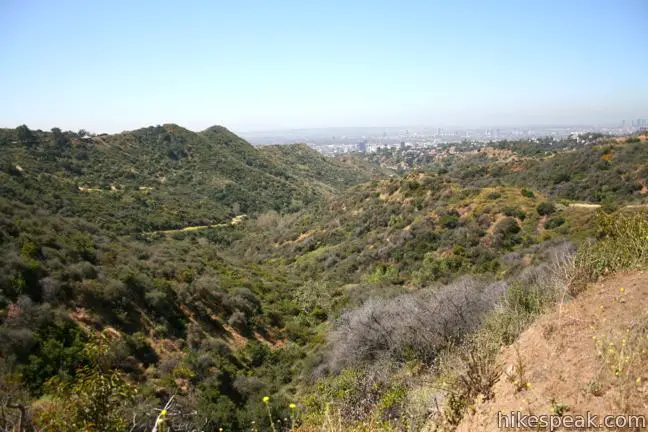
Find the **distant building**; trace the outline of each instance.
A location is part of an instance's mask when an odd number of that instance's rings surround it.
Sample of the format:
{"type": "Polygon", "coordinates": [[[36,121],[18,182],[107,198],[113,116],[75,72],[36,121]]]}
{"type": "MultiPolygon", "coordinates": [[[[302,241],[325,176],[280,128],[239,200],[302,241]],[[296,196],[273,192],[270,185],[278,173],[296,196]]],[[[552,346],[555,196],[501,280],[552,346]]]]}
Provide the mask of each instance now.
{"type": "Polygon", "coordinates": [[[360,141],[357,146],[358,151],[364,153],[367,151],[367,139],[360,141]]]}

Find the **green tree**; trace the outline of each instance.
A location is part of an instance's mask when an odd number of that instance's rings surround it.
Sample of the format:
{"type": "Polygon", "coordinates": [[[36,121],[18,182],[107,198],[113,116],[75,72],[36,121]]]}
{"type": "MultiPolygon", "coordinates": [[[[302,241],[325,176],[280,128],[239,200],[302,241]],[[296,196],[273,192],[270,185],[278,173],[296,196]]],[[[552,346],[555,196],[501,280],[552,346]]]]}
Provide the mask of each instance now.
{"type": "Polygon", "coordinates": [[[134,393],[132,386],[127,383],[120,372],[110,367],[108,360],[109,345],[107,341],[102,335],[86,345],[84,349],[84,354],[89,360],[89,364],[77,369],[73,380],[69,382],[54,377],[47,385],[53,398],[41,414],[40,422],[46,430],[54,430],[62,432],[116,432],[125,430],[126,422],[123,416],[123,409],[132,398],[134,393]]]}
{"type": "Polygon", "coordinates": [[[17,136],[19,141],[24,144],[28,144],[34,142],[35,138],[31,130],[24,124],[22,125],[17,127],[16,130],[17,136]]]}
{"type": "Polygon", "coordinates": [[[55,127],[55,128],[50,129],[54,137],[55,144],[57,148],[62,148],[69,144],[69,138],[62,132],[60,128],[55,127]]]}

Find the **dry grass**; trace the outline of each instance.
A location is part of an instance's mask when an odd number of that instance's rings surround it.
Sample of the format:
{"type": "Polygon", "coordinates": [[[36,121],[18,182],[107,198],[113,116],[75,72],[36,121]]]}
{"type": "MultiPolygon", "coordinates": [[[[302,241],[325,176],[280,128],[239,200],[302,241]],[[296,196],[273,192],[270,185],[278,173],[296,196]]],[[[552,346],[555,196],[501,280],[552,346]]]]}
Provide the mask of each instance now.
{"type": "Polygon", "coordinates": [[[515,377],[512,382],[501,380],[492,388],[496,397],[486,402],[477,401],[473,411],[464,418],[458,429],[463,431],[482,430],[497,430],[495,420],[497,412],[521,411],[536,414],[552,414],[557,408],[574,414],[589,411],[600,414],[648,414],[648,387],[645,381],[648,377],[648,318],[644,307],[648,302],[648,274],[636,272],[618,276],[591,286],[574,300],[541,318],[519,337],[517,347],[509,347],[499,357],[505,364],[505,370],[515,377]],[[526,386],[519,385],[520,381],[527,382],[526,386]]]}

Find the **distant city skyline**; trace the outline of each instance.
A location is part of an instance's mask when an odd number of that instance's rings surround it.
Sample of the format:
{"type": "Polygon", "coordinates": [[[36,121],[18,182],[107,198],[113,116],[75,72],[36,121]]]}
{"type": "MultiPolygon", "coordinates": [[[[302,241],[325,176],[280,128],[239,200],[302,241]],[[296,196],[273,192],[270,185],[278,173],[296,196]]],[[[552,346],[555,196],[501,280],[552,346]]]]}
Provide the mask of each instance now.
{"type": "Polygon", "coordinates": [[[444,144],[465,142],[478,143],[508,139],[517,140],[532,140],[546,137],[557,140],[569,136],[578,136],[588,132],[596,132],[612,135],[624,135],[648,127],[648,119],[636,119],[630,122],[619,122],[607,125],[556,125],[512,127],[466,128],[425,127],[375,128],[323,128],[271,131],[251,133],[237,132],[255,146],[297,143],[305,143],[325,154],[337,154],[353,152],[374,152],[380,147],[397,148],[431,148],[444,144]]]}
{"type": "Polygon", "coordinates": [[[648,123],[648,111],[644,116],[640,116],[635,118],[619,119],[614,119],[602,122],[562,123],[558,122],[554,123],[500,124],[474,124],[462,125],[418,124],[411,124],[389,125],[385,126],[375,125],[337,126],[336,125],[317,127],[305,127],[258,129],[244,129],[236,130],[236,132],[246,134],[258,134],[280,132],[320,131],[325,132],[365,129],[379,132],[391,130],[401,130],[434,129],[441,128],[449,130],[504,129],[547,128],[586,127],[616,127],[623,126],[634,127],[638,120],[648,123]]]}
{"type": "Polygon", "coordinates": [[[644,42],[648,40],[648,3],[644,0],[549,0],[447,1],[339,0],[307,2],[251,0],[244,2],[198,0],[190,2],[140,0],[88,1],[6,0],[0,3],[0,42],[4,67],[0,69],[0,128],[24,124],[34,128],[84,129],[110,133],[173,122],[197,131],[218,123],[235,131],[285,130],[293,128],[387,126],[426,124],[448,127],[482,127],[557,124],[600,124],[648,116],[648,57],[644,42]]]}

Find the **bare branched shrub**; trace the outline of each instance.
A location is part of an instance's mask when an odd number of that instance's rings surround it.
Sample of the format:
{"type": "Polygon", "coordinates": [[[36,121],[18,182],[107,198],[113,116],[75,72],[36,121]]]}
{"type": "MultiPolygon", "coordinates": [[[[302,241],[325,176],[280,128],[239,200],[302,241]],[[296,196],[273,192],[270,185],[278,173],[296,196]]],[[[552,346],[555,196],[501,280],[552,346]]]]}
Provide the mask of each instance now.
{"type": "Polygon", "coordinates": [[[577,271],[575,258],[576,256],[576,249],[570,242],[565,242],[552,248],[548,251],[551,274],[549,282],[554,289],[563,293],[563,300],[565,294],[574,295],[580,289],[576,282],[579,278],[579,272],[577,271]]]}
{"type": "Polygon", "coordinates": [[[575,249],[570,242],[560,242],[545,250],[536,252],[540,257],[541,264],[524,268],[517,277],[513,280],[511,285],[515,289],[510,289],[505,298],[505,304],[512,310],[517,309],[510,303],[522,301],[529,306],[524,312],[534,313],[541,312],[545,307],[558,301],[564,301],[567,295],[572,295],[575,291],[577,274],[574,261],[575,249]]]}
{"type": "Polygon", "coordinates": [[[487,286],[468,277],[437,289],[425,289],[412,293],[402,294],[390,299],[370,299],[357,309],[348,311],[341,316],[332,335],[332,345],[331,368],[336,370],[347,365],[355,365],[386,358],[399,362],[414,358],[427,362],[432,361],[440,350],[449,343],[476,329],[479,325],[485,313],[491,309],[505,289],[501,283],[487,286]]]}
{"type": "Polygon", "coordinates": [[[449,381],[445,399],[442,423],[452,426],[458,425],[469,406],[473,404],[476,397],[481,396],[483,401],[489,400],[494,396],[492,387],[499,381],[502,370],[502,364],[496,360],[499,352],[499,345],[492,343],[492,341],[477,334],[476,337],[472,337],[464,344],[445,356],[441,361],[441,370],[445,370],[444,379],[449,381]]]}
{"type": "Polygon", "coordinates": [[[265,230],[272,229],[276,228],[279,224],[281,220],[281,216],[275,210],[271,210],[258,216],[255,222],[258,227],[265,230]]]}
{"type": "Polygon", "coordinates": [[[231,315],[228,320],[228,324],[232,327],[238,331],[242,333],[247,333],[249,330],[249,323],[247,317],[242,311],[236,310],[231,315]]]}

